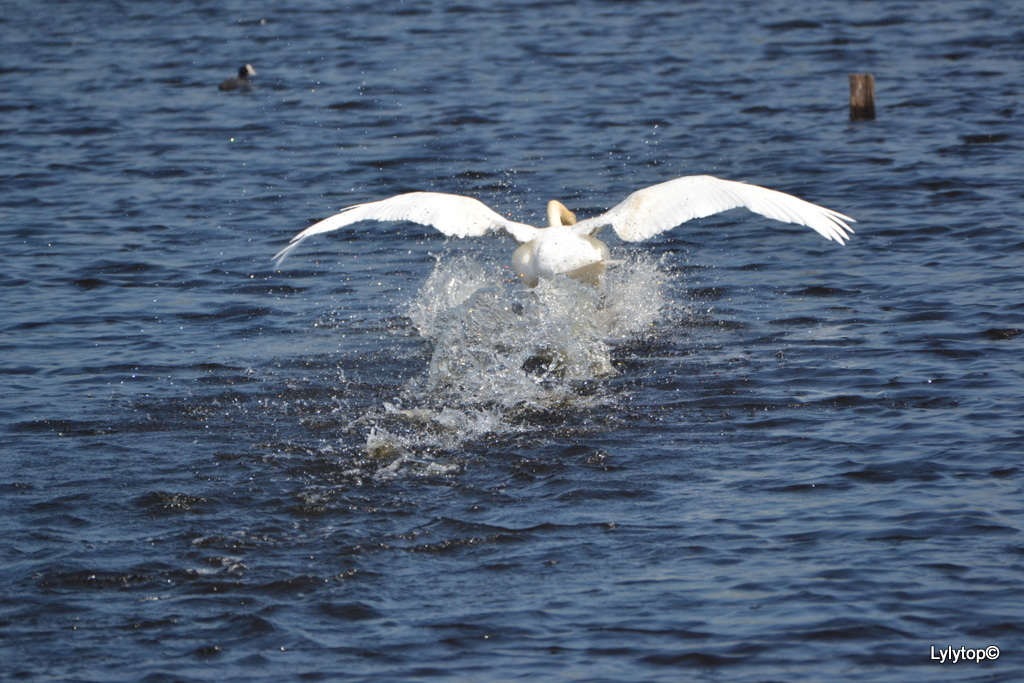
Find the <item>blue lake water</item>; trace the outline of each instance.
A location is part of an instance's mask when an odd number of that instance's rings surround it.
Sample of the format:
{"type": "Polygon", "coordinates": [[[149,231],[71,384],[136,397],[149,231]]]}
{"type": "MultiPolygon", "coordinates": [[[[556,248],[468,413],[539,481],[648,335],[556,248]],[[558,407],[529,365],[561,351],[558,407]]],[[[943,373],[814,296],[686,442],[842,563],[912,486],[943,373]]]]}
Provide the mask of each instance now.
{"type": "Polygon", "coordinates": [[[0,279],[0,679],[73,681],[354,680],[818,681],[1020,680],[1024,647],[1024,374],[1023,5],[991,2],[523,2],[62,2],[0,2],[0,222],[4,253],[0,279]],[[452,240],[414,224],[362,225],[312,239],[275,271],[270,257],[297,231],[347,205],[419,189],[470,194],[520,221],[542,222],[545,201],[558,197],[584,218],[602,212],[636,189],[678,176],[705,173],[781,189],[857,218],[857,235],[843,248],[804,229],[738,211],[692,222],[643,245],[607,238],[616,260],[602,292],[566,281],[527,290],[508,276],[511,237],[452,240]],[[850,123],[847,78],[856,71],[876,75],[878,120],[850,123]],[[939,663],[937,650],[1000,648],[997,661],[939,663]],[[257,71],[251,91],[220,92],[216,85],[248,61],[257,71]]]}

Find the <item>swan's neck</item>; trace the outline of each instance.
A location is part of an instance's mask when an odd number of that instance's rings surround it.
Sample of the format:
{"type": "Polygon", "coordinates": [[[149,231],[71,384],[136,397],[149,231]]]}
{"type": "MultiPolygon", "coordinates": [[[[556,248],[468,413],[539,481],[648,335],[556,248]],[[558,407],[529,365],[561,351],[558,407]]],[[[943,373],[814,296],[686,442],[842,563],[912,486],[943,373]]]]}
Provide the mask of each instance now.
{"type": "Polygon", "coordinates": [[[575,214],[557,200],[552,200],[548,202],[547,209],[548,227],[558,227],[574,225],[577,222],[575,214]]]}

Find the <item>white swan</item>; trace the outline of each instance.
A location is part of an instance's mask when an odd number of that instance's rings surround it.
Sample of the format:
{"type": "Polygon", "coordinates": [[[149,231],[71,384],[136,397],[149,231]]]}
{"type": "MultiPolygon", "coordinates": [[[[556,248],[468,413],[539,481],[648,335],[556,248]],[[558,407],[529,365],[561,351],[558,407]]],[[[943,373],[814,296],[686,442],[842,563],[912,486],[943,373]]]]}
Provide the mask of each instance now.
{"type": "Polygon", "coordinates": [[[434,227],[446,235],[461,237],[476,236],[503,229],[522,244],[513,253],[513,267],[529,286],[534,286],[540,278],[563,274],[593,282],[599,278],[609,257],[609,249],[596,236],[603,227],[610,226],[625,241],[642,241],[675,227],[689,220],[741,207],[776,220],[807,226],[828,239],[844,244],[854,230],[847,224],[855,221],[847,216],[787,194],[750,184],[700,175],[681,177],[633,192],[620,203],[601,215],[577,222],[575,215],[559,202],[552,200],[547,207],[548,228],[539,228],[506,219],[475,198],[432,192],[413,192],[378,201],[351,206],[301,231],[274,257],[277,265],[309,236],[332,231],[362,221],[406,221],[434,227]]]}

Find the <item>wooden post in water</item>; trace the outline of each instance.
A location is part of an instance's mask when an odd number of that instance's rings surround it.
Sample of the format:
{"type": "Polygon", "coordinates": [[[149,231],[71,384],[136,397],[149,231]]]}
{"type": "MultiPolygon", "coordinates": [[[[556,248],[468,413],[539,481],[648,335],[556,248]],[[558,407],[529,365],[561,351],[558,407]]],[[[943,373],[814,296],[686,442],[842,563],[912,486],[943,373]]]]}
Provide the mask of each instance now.
{"type": "Polygon", "coordinates": [[[855,73],[849,75],[850,91],[850,120],[854,121],[869,120],[875,119],[874,90],[875,92],[874,78],[872,74],[859,74],[855,73]]]}

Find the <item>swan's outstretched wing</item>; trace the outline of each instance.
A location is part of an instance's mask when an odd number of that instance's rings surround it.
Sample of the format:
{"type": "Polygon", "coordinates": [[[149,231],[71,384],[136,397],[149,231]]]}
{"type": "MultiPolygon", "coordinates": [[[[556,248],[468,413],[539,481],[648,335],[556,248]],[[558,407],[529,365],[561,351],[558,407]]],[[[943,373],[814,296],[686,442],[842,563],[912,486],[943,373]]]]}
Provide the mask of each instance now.
{"type": "Polygon", "coordinates": [[[395,196],[383,200],[351,206],[307,228],[293,237],[288,245],[274,256],[277,265],[306,239],[311,236],[331,231],[362,221],[407,221],[433,227],[446,235],[460,237],[478,236],[494,230],[506,230],[520,242],[528,241],[534,237],[537,228],[506,219],[478,200],[465,196],[428,192],[415,192],[395,196]]]}
{"type": "Polygon", "coordinates": [[[706,176],[686,176],[638,190],[604,214],[578,223],[574,228],[582,232],[591,232],[610,224],[617,234],[625,241],[641,241],[675,227],[691,219],[703,217],[739,207],[743,207],[772,219],[807,226],[828,239],[844,244],[854,230],[847,223],[856,222],[852,218],[787,194],[758,186],[706,176]]]}

